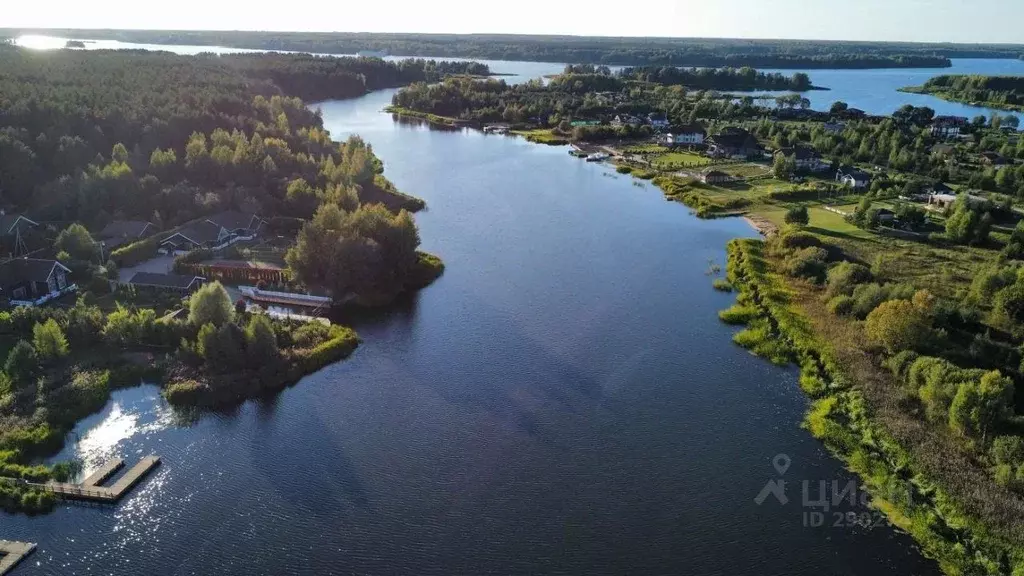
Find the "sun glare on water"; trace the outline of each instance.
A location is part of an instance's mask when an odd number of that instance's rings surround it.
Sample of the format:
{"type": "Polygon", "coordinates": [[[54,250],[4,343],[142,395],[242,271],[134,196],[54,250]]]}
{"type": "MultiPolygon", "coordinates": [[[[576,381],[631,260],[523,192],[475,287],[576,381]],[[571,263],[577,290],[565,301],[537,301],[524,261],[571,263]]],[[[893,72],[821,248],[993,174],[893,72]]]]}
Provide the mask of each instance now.
{"type": "Polygon", "coordinates": [[[22,35],[15,40],[16,45],[26,48],[41,50],[48,50],[64,48],[68,39],[49,36],[39,35],[22,35]]]}

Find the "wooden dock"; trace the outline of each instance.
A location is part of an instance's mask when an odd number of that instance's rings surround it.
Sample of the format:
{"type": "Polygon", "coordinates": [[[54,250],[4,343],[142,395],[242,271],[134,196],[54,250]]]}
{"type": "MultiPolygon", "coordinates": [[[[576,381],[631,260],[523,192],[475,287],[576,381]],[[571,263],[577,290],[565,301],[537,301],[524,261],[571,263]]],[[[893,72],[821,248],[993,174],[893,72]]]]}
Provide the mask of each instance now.
{"type": "Polygon", "coordinates": [[[0,576],[6,575],[25,558],[35,550],[36,544],[21,542],[0,540],[0,576]]]}
{"type": "Polygon", "coordinates": [[[107,503],[116,503],[156,467],[160,464],[160,457],[152,456],[143,459],[137,464],[126,472],[122,477],[111,486],[101,485],[124,466],[124,461],[120,458],[112,460],[87,478],[82,484],[74,484],[50,482],[43,484],[31,484],[29,485],[49,491],[62,498],[107,503]]]}

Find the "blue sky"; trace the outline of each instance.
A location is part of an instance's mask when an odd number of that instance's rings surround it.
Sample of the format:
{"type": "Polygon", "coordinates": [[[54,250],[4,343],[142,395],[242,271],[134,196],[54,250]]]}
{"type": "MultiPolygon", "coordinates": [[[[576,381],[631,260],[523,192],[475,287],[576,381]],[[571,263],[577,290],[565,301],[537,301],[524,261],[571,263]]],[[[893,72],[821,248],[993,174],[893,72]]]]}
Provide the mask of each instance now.
{"type": "Polygon", "coordinates": [[[400,0],[369,2],[362,0],[301,0],[292,4],[257,0],[176,0],[167,4],[132,0],[10,0],[0,14],[0,26],[25,27],[281,30],[462,33],[479,32],[632,36],[679,36],[1024,43],[1024,0],[653,0],[568,2],[555,0],[519,0],[499,3],[465,0],[400,0]]]}

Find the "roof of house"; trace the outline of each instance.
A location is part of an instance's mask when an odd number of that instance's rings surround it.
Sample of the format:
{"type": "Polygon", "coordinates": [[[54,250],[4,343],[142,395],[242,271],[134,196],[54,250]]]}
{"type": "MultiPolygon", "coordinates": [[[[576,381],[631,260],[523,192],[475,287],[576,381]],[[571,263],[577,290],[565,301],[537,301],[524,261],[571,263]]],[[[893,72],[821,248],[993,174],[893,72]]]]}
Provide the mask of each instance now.
{"type": "Polygon", "coordinates": [[[937,116],[933,118],[932,124],[936,126],[962,126],[967,124],[969,120],[965,117],[953,116],[937,116]]]}
{"type": "Polygon", "coordinates": [[[980,155],[987,160],[992,163],[1005,163],[1005,159],[999,154],[995,152],[991,151],[987,151],[980,154],[980,155]]]}
{"type": "Polygon", "coordinates": [[[798,146],[796,147],[791,147],[781,148],[776,152],[782,154],[788,157],[793,156],[798,160],[808,160],[821,158],[822,156],[812,149],[804,146],[798,146]]]}
{"type": "Polygon", "coordinates": [[[5,287],[26,282],[44,282],[48,280],[55,268],[59,267],[67,273],[71,270],[55,260],[18,258],[0,264],[0,287],[5,287]]]}
{"type": "Polygon", "coordinates": [[[0,234],[9,234],[13,233],[16,226],[21,220],[33,226],[37,226],[39,224],[33,221],[21,214],[14,214],[0,213],[0,234]]]}
{"type": "Polygon", "coordinates": [[[666,115],[661,113],[649,113],[648,118],[652,121],[666,121],[667,119],[666,115]]]}
{"type": "Polygon", "coordinates": [[[146,272],[136,272],[129,281],[130,284],[145,286],[168,287],[185,289],[189,287],[198,280],[202,282],[203,278],[196,276],[188,276],[172,274],[166,274],[146,272]]]}
{"type": "Polygon", "coordinates": [[[706,134],[706,131],[704,127],[698,124],[686,124],[678,127],[674,132],[678,134],[706,134]]]}
{"type": "Polygon", "coordinates": [[[850,176],[859,180],[862,179],[869,179],[872,175],[865,171],[849,166],[843,165],[838,168],[837,174],[841,176],[850,176]]]}
{"type": "Polygon", "coordinates": [[[141,238],[148,229],[156,227],[148,221],[122,220],[116,220],[111,222],[98,233],[97,237],[101,239],[124,238],[141,238]]]}
{"type": "Polygon", "coordinates": [[[933,194],[949,193],[953,192],[952,188],[951,188],[943,182],[939,182],[929,188],[933,194]]]}
{"type": "Polygon", "coordinates": [[[206,221],[222,227],[229,230],[255,228],[265,222],[254,213],[245,213],[237,211],[224,211],[210,216],[205,219],[206,221]]]}
{"type": "Polygon", "coordinates": [[[213,242],[220,240],[220,233],[222,228],[227,230],[250,229],[258,227],[265,222],[256,215],[234,211],[225,211],[205,218],[199,219],[166,238],[162,243],[166,243],[176,236],[180,236],[199,244],[213,242]]]}
{"type": "Polygon", "coordinates": [[[721,147],[738,149],[749,148],[758,148],[761,146],[754,137],[744,130],[740,129],[735,129],[736,131],[723,132],[710,137],[711,142],[721,147]]]}

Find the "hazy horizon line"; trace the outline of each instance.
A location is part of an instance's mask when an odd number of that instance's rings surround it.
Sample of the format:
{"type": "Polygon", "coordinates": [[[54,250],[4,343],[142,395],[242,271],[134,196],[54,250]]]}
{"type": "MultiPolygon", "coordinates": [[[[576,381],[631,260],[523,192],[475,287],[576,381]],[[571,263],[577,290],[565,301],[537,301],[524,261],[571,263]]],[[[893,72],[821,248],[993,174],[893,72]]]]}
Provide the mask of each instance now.
{"type": "Polygon", "coordinates": [[[651,36],[580,34],[551,34],[484,32],[445,32],[375,31],[317,31],[258,29],[228,29],[138,28],[94,27],[58,28],[6,26],[0,28],[0,33],[15,31],[22,33],[55,32],[154,32],[170,33],[174,32],[191,33],[269,33],[292,34],[329,35],[335,34],[392,36],[411,35],[444,37],[448,36],[479,37],[511,37],[599,39],[702,40],[731,40],[753,42],[804,42],[921,45],[976,46],[1000,46],[1024,48],[1024,43],[1000,42],[960,42],[944,40],[886,40],[834,39],[799,37],[707,36],[651,36]]]}

